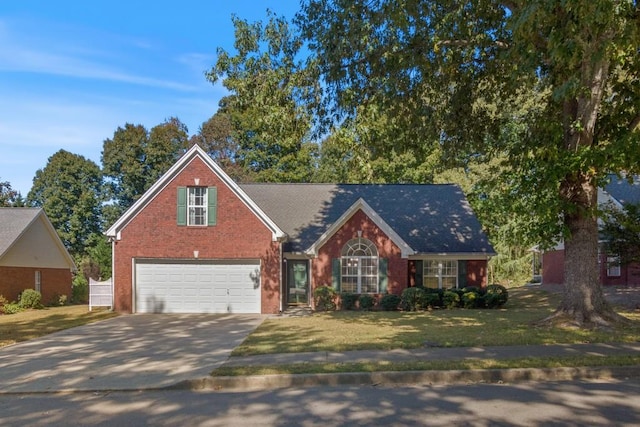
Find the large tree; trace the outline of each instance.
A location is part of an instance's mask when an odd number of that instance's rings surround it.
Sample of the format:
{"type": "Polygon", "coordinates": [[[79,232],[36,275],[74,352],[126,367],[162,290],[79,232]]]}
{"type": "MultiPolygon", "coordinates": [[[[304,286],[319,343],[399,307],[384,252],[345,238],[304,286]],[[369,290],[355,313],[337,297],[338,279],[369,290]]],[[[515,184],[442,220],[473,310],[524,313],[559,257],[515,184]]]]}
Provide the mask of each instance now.
{"type": "Polygon", "coordinates": [[[230,120],[233,133],[232,138],[238,145],[236,162],[246,170],[251,171],[255,180],[277,182],[307,182],[313,180],[316,167],[318,146],[310,140],[312,116],[307,107],[312,99],[318,95],[320,89],[313,65],[301,58],[302,43],[285,19],[268,12],[268,21],[251,23],[234,16],[233,21],[235,29],[235,52],[229,52],[219,47],[217,61],[207,76],[214,84],[219,78],[231,94],[225,98],[223,107],[230,120]]]}
{"type": "Polygon", "coordinates": [[[237,182],[249,182],[254,180],[251,171],[243,167],[240,161],[239,147],[234,135],[236,135],[236,131],[232,123],[230,115],[226,108],[226,97],[219,102],[219,108],[214,115],[201,125],[197,133],[190,138],[189,142],[189,146],[198,145],[206,151],[224,170],[229,175],[237,182]]]}
{"type": "Polygon", "coordinates": [[[187,127],[176,118],[171,118],[156,126],[150,132],[143,126],[126,123],[124,127],[118,127],[112,139],[106,139],[103,144],[102,159],[103,173],[105,177],[108,197],[111,203],[105,208],[105,218],[108,226],[115,220],[141,196],[177,159],[184,151],[188,143],[187,127]]]}
{"type": "Polygon", "coordinates": [[[20,195],[18,191],[13,190],[11,184],[7,181],[3,181],[5,182],[0,181],[0,207],[8,207],[15,206],[15,202],[20,199],[20,195]]]}
{"type": "Polygon", "coordinates": [[[640,84],[640,13],[636,0],[562,1],[424,0],[305,0],[298,18],[311,50],[317,54],[333,111],[345,120],[354,117],[361,105],[373,104],[395,120],[397,126],[417,129],[425,141],[439,140],[447,158],[465,164],[465,159],[481,154],[498,154],[507,160],[495,182],[495,190],[513,211],[525,216],[534,211],[536,222],[525,223],[517,232],[550,245],[563,237],[565,244],[565,293],[556,315],[582,325],[606,324],[620,319],[605,301],[599,282],[597,258],[597,189],[609,171],[637,172],[640,164],[640,84]],[[530,93],[541,100],[523,111],[518,103],[530,93]]]}
{"type": "Polygon", "coordinates": [[[27,197],[27,205],[43,208],[64,244],[73,256],[83,256],[99,236],[101,228],[102,179],[100,168],[94,162],[79,155],[73,154],[64,150],[60,150],[50,157],[45,167],[37,171],[33,181],[33,186],[27,197]]]}

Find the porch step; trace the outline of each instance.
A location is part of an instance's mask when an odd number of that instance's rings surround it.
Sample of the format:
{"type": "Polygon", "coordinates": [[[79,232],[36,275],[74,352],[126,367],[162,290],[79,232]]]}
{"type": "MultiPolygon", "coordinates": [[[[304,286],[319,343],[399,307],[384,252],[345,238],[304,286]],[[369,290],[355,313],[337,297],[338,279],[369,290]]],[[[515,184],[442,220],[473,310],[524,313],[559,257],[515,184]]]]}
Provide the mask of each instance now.
{"type": "Polygon", "coordinates": [[[311,315],[313,312],[310,306],[289,306],[281,313],[282,317],[302,317],[311,315]]]}

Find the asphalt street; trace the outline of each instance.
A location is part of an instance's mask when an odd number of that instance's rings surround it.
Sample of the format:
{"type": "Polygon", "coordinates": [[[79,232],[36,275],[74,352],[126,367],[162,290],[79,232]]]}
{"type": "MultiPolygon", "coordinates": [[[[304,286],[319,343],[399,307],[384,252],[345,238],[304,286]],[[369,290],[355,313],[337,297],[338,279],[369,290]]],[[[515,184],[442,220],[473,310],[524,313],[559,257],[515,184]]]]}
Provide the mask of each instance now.
{"type": "Polygon", "coordinates": [[[0,426],[144,426],[353,426],[365,425],[404,426],[526,426],[551,425],[574,426],[640,426],[640,383],[636,380],[603,382],[535,382],[511,384],[477,384],[438,386],[391,387],[369,386],[293,388],[235,393],[209,391],[201,392],[171,390],[157,391],[0,395],[0,426]]]}

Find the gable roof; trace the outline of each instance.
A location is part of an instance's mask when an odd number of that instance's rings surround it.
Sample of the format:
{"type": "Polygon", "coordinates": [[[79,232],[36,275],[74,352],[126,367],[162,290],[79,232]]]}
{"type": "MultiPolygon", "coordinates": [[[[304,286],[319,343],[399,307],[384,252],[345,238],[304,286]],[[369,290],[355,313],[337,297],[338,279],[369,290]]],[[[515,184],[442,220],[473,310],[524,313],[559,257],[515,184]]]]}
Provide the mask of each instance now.
{"type": "Polygon", "coordinates": [[[361,197],[337,220],[332,224],[328,228],[306,251],[309,254],[317,255],[318,249],[353,216],[356,212],[361,210],[366,215],[401,249],[401,253],[404,258],[415,253],[415,252],[371,207],[361,197]]]}
{"type": "Polygon", "coordinates": [[[604,190],[618,202],[622,205],[631,204],[640,204],[640,176],[619,177],[615,175],[609,175],[609,183],[605,185],[604,190]]]}
{"type": "Polygon", "coordinates": [[[288,252],[306,252],[360,199],[385,222],[415,254],[447,254],[460,253],[494,255],[494,251],[460,188],[456,185],[398,184],[241,184],[242,189],[289,237],[283,249],[288,252]]]}
{"type": "Polygon", "coordinates": [[[36,222],[40,220],[51,238],[52,243],[59,249],[60,253],[71,270],[75,270],[76,266],[72,258],[64,246],[56,231],[44,212],[42,208],[25,208],[9,207],[7,208],[0,208],[0,259],[6,256],[9,252],[20,240],[36,222]]]}
{"type": "Polygon", "coordinates": [[[285,234],[261,209],[213,160],[204,150],[197,145],[194,145],[163,175],[105,232],[105,234],[109,237],[118,239],[120,231],[181,172],[196,158],[201,159],[231,190],[266,226],[271,232],[274,241],[284,238],[285,234]]]}

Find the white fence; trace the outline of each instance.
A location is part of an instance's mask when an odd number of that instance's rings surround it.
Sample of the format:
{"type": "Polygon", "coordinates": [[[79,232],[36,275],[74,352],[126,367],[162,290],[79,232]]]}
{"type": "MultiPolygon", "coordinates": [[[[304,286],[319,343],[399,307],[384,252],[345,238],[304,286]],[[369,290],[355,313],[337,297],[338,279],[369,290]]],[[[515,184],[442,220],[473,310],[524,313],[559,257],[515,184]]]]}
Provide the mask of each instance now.
{"type": "Polygon", "coordinates": [[[107,279],[109,280],[99,282],[92,279],[90,279],[89,288],[89,310],[91,311],[93,307],[108,307],[113,308],[113,292],[112,279],[107,279]]]}

